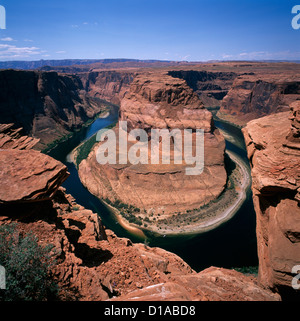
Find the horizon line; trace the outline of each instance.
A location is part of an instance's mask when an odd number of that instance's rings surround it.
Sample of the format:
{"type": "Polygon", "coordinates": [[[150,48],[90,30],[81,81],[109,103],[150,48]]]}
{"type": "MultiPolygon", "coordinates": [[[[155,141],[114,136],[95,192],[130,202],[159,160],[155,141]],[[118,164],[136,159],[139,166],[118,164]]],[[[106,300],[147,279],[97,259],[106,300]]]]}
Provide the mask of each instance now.
{"type": "Polygon", "coordinates": [[[89,61],[100,62],[108,61],[115,62],[131,62],[129,61],[136,62],[166,62],[187,63],[197,63],[230,62],[300,62],[300,58],[298,59],[256,59],[248,60],[240,59],[242,60],[236,59],[230,59],[202,60],[176,60],[154,59],[148,58],[150,59],[128,58],[66,58],[62,59],[49,59],[27,60],[0,60],[0,63],[27,62],[31,62],[54,61],[84,61],[91,62],[89,61]]]}

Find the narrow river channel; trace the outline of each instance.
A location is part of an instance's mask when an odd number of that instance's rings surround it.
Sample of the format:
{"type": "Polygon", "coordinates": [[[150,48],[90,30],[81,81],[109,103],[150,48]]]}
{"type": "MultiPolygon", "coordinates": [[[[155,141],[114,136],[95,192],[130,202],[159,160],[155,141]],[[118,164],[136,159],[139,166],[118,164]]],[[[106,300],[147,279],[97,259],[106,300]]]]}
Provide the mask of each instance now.
{"type": "MultiPolygon", "coordinates": [[[[256,223],[251,192],[248,190],[246,199],[237,212],[231,219],[220,226],[210,231],[196,235],[168,236],[155,237],[152,235],[147,235],[147,245],[154,247],[160,247],[177,254],[184,260],[194,269],[198,271],[202,270],[210,266],[215,266],[229,268],[235,267],[256,266],[258,265],[256,246],[256,236],[255,231],[256,223]]],[[[73,163],[67,162],[67,155],[84,140],[88,138],[101,129],[117,121],[118,112],[111,113],[107,118],[100,118],[88,127],[83,129],[67,141],[60,144],[55,148],[49,152],[49,155],[62,162],[67,166],[71,175],[63,185],[66,189],[76,200],[80,204],[86,208],[98,213],[106,227],[112,230],[120,237],[125,237],[129,238],[134,242],[142,242],[146,241],[130,233],[121,227],[105,206],[82,185],[78,176],[77,170],[73,163]]],[[[247,164],[249,164],[241,130],[229,124],[216,119],[215,124],[224,134],[226,141],[226,149],[236,154],[247,164]]]]}

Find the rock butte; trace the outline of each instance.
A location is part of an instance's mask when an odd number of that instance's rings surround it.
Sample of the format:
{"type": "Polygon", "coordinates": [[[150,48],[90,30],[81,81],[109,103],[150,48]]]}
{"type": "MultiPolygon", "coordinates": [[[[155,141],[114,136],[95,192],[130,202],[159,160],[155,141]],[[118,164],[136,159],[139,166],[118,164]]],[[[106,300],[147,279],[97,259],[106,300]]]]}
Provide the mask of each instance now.
{"type": "MultiPolygon", "coordinates": [[[[225,141],[219,130],[214,127],[212,115],[203,105],[197,96],[184,80],[177,79],[162,73],[148,73],[138,75],[131,84],[130,89],[122,100],[119,113],[121,121],[127,121],[128,131],[137,128],[150,132],[151,128],[160,129],[165,128],[171,130],[177,128],[181,130],[185,129],[204,129],[204,172],[200,175],[186,175],[185,168],[190,166],[186,164],[178,165],[171,161],[171,165],[141,165],[143,164],[133,165],[129,163],[125,165],[100,165],[96,159],[96,151],[101,142],[95,146],[87,159],[82,161],[79,166],[80,179],[90,192],[102,199],[108,198],[111,202],[119,201],[134,206],[144,212],[164,215],[168,215],[198,208],[217,198],[225,188],[227,176],[224,164],[225,141]]],[[[128,149],[133,145],[128,144],[128,149]]],[[[171,143],[171,151],[174,148],[171,143]]],[[[150,153],[150,144],[148,144],[150,153]]]]}

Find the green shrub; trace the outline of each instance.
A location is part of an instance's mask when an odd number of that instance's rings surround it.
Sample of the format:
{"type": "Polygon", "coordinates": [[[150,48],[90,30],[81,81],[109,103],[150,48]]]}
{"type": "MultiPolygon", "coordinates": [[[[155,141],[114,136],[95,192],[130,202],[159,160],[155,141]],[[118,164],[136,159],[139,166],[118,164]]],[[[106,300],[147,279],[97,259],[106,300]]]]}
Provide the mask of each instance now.
{"type": "Polygon", "coordinates": [[[38,244],[37,239],[32,233],[24,234],[18,230],[16,223],[4,226],[0,226],[0,264],[5,268],[6,282],[6,289],[0,291],[0,300],[11,301],[18,301],[22,300],[27,301],[41,301],[53,299],[57,298],[58,288],[50,275],[49,270],[52,265],[49,252],[51,251],[52,246],[42,247],[38,244]]]}
{"type": "Polygon", "coordinates": [[[258,266],[243,266],[245,267],[232,268],[235,270],[246,275],[253,275],[257,276],[258,274],[258,266]]]}
{"type": "Polygon", "coordinates": [[[83,160],[87,158],[92,149],[96,143],[97,142],[96,139],[97,134],[94,134],[94,135],[80,145],[77,150],[76,163],[77,167],[79,166],[82,161],[83,160]]]}

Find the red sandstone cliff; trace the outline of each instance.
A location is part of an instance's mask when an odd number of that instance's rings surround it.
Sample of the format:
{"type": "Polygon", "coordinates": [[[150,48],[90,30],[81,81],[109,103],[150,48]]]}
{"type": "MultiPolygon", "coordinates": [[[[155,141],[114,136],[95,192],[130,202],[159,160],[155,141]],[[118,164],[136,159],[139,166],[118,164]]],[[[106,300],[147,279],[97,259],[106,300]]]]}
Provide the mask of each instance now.
{"type": "Polygon", "coordinates": [[[231,87],[235,78],[239,75],[235,72],[229,71],[220,71],[223,69],[217,70],[202,70],[198,67],[200,70],[173,70],[168,72],[169,75],[173,77],[183,79],[186,81],[187,85],[191,87],[198,95],[205,107],[210,108],[220,107],[221,103],[223,99],[227,94],[231,87]]]}
{"type": "Polygon", "coordinates": [[[296,101],[291,106],[291,111],[272,115],[249,122],[243,130],[248,151],[248,155],[252,169],[253,184],[252,185],[254,205],[257,216],[257,238],[259,262],[259,280],[264,285],[279,292],[284,298],[299,297],[299,293],[292,288],[292,268],[300,263],[300,209],[299,205],[300,199],[300,112],[300,102],[296,101]]]}
{"type": "Polygon", "coordinates": [[[0,73],[0,105],[1,123],[14,123],[17,127],[22,127],[25,135],[33,137],[40,140],[36,146],[39,149],[43,149],[56,140],[60,139],[76,129],[81,128],[83,124],[106,108],[108,104],[97,98],[93,98],[87,95],[84,89],[80,78],[74,75],[65,75],[54,72],[21,71],[9,70],[2,70],[0,73]]]}
{"type": "Polygon", "coordinates": [[[242,126],[246,124],[250,120],[262,117],[271,114],[283,111],[287,111],[290,103],[296,99],[300,98],[300,79],[296,74],[287,76],[285,75],[275,73],[273,74],[265,74],[241,75],[235,79],[232,86],[227,95],[223,99],[220,110],[217,115],[221,118],[232,122],[242,126]]]}
{"type": "Polygon", "coordinates": [[[129,88],[132,81],[136,73],[133,71],[112,70],[110,71],[104,71],[83,73],[79,74],[79,76],[88,95],[92,97],[103,99],[117,105],[120,105],[120,102],[129,88]]]}

